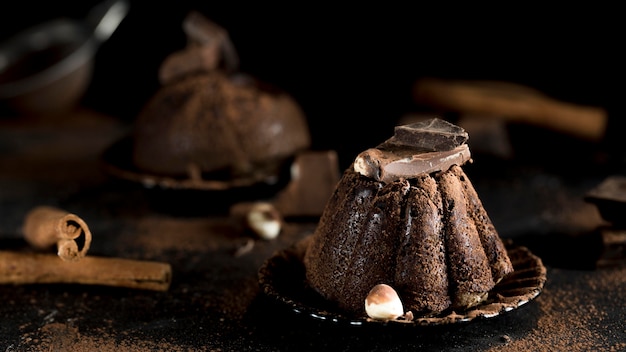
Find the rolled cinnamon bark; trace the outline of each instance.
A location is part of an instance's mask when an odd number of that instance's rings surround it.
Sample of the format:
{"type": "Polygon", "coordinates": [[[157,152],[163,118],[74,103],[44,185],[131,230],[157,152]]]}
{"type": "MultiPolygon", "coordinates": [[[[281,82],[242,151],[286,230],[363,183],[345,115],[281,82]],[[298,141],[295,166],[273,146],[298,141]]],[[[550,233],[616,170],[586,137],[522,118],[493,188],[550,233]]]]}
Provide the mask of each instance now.
{"type": "Polygon", "coordinates": [[[92,237],[91,233],[86,223],[78,216],[61,209],[49,206],[37,206],[27,213],[22,229],[24,238],[29,244],[38,249],[48,249],[56,244],[57,248],[57,255],[65,261],[77,261],[84,257],[89,249],[91,243],[92,237]]]}
{"type": "Polygon", "coordinates": [[[169,263],[116,258],[96,257],[92,256],[83,258],[80,263],[68,261],[59,261],[55,255],[40,253],[24,253],[9,251],[0,251],[0,284],[38,284],[57,283],[76,284],[99,285],[159,291],[165,291],[169,288],[172,277],[172,271],[169,263]]]}

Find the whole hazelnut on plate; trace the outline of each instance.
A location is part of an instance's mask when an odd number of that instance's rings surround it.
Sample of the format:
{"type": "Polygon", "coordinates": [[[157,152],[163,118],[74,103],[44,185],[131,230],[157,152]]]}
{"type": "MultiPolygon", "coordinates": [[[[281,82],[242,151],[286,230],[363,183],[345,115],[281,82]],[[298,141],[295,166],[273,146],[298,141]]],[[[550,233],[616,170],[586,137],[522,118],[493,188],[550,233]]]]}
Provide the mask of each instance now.
{"type": "Polygon", "coordinates": [[[391,320],[396,319],[404,315],[404,309],[401,301],[396,291],[390,286],[386,284],[378,284],[372,288],[365,300],[365,311],[370,318],[377,320],[391,320]]]}
{"type": "Polygon", "coordinates": [[[270,203],[260,201],[252,204],[249,211],[246,216],[246,222],[249,228],[255,232],[261,239],[270,240],[276,238],[281,231],[282,225],[282,217],[276,208],[270,203]]]}

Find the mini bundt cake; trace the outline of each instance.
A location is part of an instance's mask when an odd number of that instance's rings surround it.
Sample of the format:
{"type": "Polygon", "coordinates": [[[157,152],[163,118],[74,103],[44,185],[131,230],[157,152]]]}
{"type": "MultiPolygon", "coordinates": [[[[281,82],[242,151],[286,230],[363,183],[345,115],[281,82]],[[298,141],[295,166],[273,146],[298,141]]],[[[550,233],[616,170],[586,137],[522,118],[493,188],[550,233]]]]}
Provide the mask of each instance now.
{"type": "Polygon", "coordinates": [[[162,85],[139,113],[132,132],[132,162],[138,169],[154,174],[168,176],[210,175],[211,179],[247,178],[254,174],[272,174],[281,162],[310,147],[311,139],[305,115],[296,101],[284,91],[237,71],[238,59],[225,31],[194,10],[186,17],[184,26],[189,42],[186,48],[167,57],[159,69],[159,79],[162,85]]]}
{"type": "Polygon", "coordinates": [[[304,255],[307,284],[324,298],[337,304],[338,308],[358,316],[364,315],[364,301],[371,289],[378,284],[386,284],[396,289],[406,309],[415,315],[432,316],[450,309],[461,310],[482,303],[496,283],[514,270],[503,243],[461,165],[472,159],[466,142],[469,137],[463,129],[440,119],[432,119],[427,121],[396,127],[394,136],[378,146],[361,153],[343,174],[326,206],[304,255]]]}

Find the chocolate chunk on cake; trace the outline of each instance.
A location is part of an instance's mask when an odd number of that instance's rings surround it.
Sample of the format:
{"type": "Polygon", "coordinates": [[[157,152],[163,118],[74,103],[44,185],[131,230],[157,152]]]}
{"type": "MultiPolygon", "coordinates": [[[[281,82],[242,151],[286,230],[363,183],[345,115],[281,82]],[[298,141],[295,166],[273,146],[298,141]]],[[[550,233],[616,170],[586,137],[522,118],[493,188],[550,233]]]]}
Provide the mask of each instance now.
{"type": "Polygon", "coordinates": [[[465,143],[469,138],[468,133],[462,128],[439,118],[435,118],[427,120],[421,121],[405,125],[396,126],[394,129],[394,135],[383,144],[385,145],[392,144],[408,146],[429,151],[444,151],[451,150],[465,143]]]}
{"type": "Polygon", "coordinates": [[[468,137],[463,129],[439,119],[433,119],[423,123],[396,127],[393,137],[374,148],[369,149],[358,155],[352,164],[343,174],[326,206],[304,256],[307,283],[324,298],[337,304],[339,308],[356,316],[365,316],[364,301],[371,289],[378,284],[387,284],[397,291],[406,309],[418,316],[432,316],[451,309],[463,310],[484,302],[493,286],[514,270],[504,245],[462,167],[471,157],[467,143],[468,137]]]}

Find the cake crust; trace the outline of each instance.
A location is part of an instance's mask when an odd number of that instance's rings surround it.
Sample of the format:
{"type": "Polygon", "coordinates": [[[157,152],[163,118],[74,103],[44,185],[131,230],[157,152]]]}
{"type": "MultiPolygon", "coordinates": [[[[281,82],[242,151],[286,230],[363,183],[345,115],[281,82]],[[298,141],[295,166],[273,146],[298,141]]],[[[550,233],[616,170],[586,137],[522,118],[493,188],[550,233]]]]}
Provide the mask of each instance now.
{"type": "Polygon", "coordinates": [[[452,304],[448,294],[449,286],[448,273],[446,269],[446,257],[443,233],[443,225],[439,219],[442,211],[442,201],[437,189],[436,181],[431,176],[422,176],[417,178],[408,195],[405,217],[406,221],[401,233],[397,262],[394,279],[395,285],[405,298],[407,308],[418,315],[428,315],[445,310],[452,304]],[[400,263],[410,263],[414,265],[403,265],[400,263]]]}
{"type": "Polygon", "coordinates": [[[452,170],[442,174],[439,183],[439,188],[443,201],[445,224],[445,243],[448,255],[448,269],[451,279],[450,294],[452,298],[454,308],[465,308],[473,306],[482,301],[495,284],[492,278],[490,267],[477,230],[472,218],[468,213],[468,209],[461,183],[452,170]]]}

